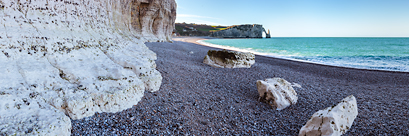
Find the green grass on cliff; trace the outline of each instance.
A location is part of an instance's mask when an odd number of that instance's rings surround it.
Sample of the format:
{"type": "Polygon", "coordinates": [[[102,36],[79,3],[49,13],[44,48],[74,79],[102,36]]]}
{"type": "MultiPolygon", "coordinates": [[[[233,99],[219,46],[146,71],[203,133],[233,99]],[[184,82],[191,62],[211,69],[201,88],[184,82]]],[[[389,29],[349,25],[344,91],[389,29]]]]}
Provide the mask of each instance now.
{"type": "Polygon", "coordinates": [[[216,30],[210,30],[210,32],[212,32],[228,29],[225,27],[223,28],[216,28],[216,30]]]}
{"type": "Polygon", "coordinates": [[[207,36],[211,34],[213,32],[223,30],[227,28],[226,26],[214,26],[203,24],[192,24],[180,23],[176,23],[175,26],[175,28],[178,34],[179,34],[182,36],[207,36]],[[195,29],[190,29],[193,28],[195,29]]]}

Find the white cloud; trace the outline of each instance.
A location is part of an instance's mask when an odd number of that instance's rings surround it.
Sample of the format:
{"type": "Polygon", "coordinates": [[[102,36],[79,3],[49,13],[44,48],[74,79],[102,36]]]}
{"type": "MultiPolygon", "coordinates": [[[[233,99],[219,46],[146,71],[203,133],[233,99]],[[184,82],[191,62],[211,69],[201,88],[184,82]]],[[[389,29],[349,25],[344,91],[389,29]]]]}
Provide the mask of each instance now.
{"type": "Polygon", "coordinates": [[[186,14],[177,14],[177,18],[202,18],[215,19],[219,19],[217,18],[203,16],[194,15],[186,14]]]}
{"type": "Polygon", "coordinates": [[[201,19],[187,18],[177,18],[175,22],[180,23],[184,23],[182,22],[189,23],[202,24],[213,25],[228,26],[226,25],[210,21],[200,20],[201,19]]]}
{"type": "Polygon", "coordinates": [[[203,16],[188,14],[177,14],[176,22],[179,23],[184,23],[182,22],[191,23],[201,24],[214,25],[220,25],[224,26],[223,24],[217,23],[216,23],[217,21],[215,20],[219,20],[218,18],[203,16]]]}

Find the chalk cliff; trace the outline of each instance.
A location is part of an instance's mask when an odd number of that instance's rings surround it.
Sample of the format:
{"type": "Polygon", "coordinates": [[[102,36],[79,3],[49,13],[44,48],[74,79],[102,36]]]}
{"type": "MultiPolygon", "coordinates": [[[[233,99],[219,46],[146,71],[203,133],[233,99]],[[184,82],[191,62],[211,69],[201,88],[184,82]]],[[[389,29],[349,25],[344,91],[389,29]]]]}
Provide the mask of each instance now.
{"type": "Polygon", "coordinates": [[[162,78],[160,73],[156,69],[156,54],[148,49],[143,42],[158,42],[169,41],[176,17],[176,0],[39,0],[0,0],[0,105],[0,135],[70,135],[71,126],[69,117],[75,119],[91,116],[96,112],[117,112],[129,108],[139,102],[145,90],[152,91],[159,90],[162,78]]]}
{"type": "Polygon", "coordinates": [[[249,25],[251,24],[247,24],[245,25],[237,25],[231,26],[224,30],[218,31],[211,34],[212,37],[229,38],[262,38],[262,33],[265,32],[267,38],[271,38],[269,29],[268,32],[264,29],[262,25],[257,24],[249,25]]]}

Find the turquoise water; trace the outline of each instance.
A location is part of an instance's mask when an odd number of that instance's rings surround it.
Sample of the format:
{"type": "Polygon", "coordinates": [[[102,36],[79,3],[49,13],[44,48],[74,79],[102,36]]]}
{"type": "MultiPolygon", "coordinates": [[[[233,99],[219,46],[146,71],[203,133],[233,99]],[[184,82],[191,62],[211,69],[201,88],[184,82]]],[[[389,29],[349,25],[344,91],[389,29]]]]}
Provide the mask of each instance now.
{"type": "Polygon", "coordinates": [[[348,67],[367,69],[373,69],[393,71],[400,71],[409,72],[409,38],[272,38],[270,39],[220,39],[204,40],[205,43],[208,43],[222,46],[227,48],[231,47],[251,52],[258,54],[262,54],[270,56],[297,60],[330,65],[348,67]]]}

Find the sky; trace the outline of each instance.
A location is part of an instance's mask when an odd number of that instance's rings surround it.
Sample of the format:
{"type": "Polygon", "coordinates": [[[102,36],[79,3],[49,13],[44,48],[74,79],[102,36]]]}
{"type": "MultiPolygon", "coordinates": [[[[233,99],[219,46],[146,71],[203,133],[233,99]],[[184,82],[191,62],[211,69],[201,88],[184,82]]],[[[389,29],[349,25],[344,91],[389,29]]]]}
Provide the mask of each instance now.
{"type": "Polygon", "coordinates": [[[409,37],[409,0],[176,0],[177,4],[177,17],[176,22],[180,23],[184,22],[189,23],[231,26],[229,25],[252,24],[262,24],[266,30],[270,28],[271,36],[276,37],[409,37]]]}

